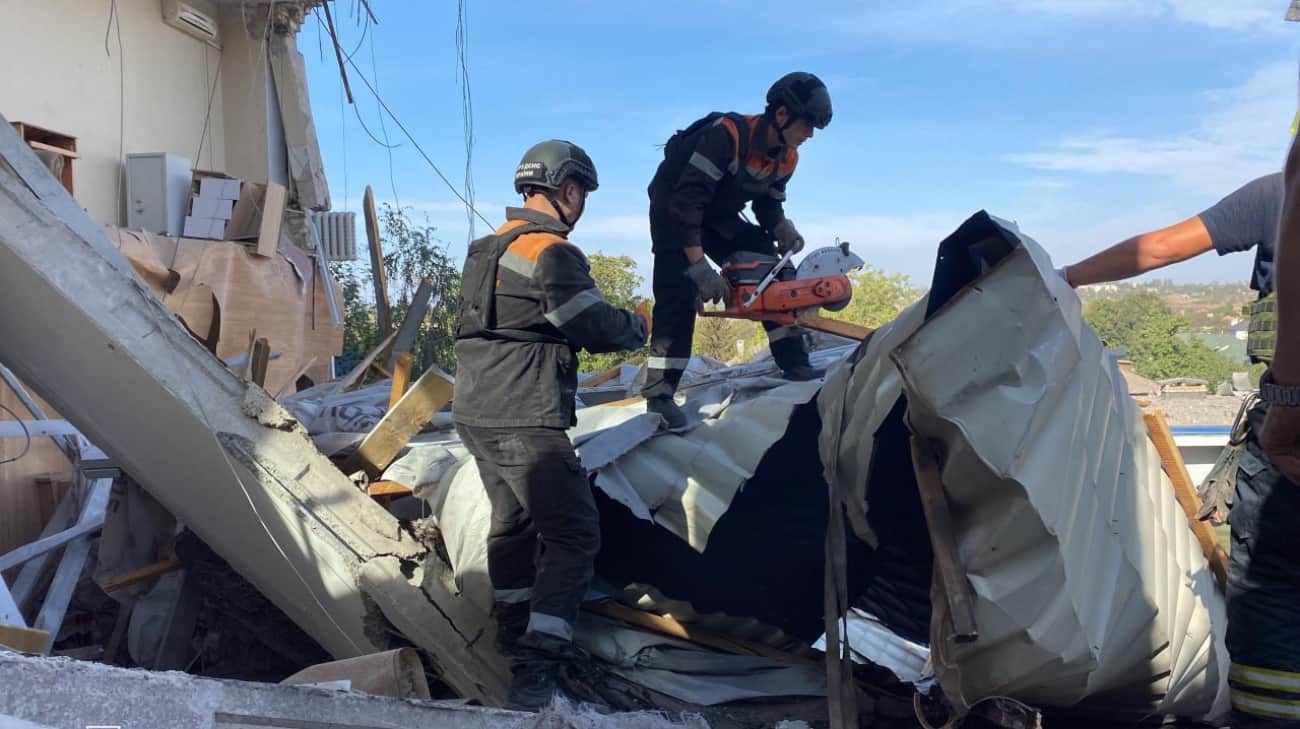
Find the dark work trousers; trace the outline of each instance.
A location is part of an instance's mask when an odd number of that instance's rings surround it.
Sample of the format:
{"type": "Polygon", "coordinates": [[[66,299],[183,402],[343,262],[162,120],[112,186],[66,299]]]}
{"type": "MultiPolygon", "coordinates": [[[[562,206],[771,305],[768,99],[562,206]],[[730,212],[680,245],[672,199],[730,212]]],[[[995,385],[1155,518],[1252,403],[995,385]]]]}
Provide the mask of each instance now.
{"type": "Polygon", "coordinates": [[[1300,528],[1296,527],[1300,509],[1300,485],[1289,481],[1268,462],[1257,441],[1267,407],[1260,405],[1248,413],[1249,431],[1240,462],[1234,499],[1229,518],[1232,538],[1227,596],[1228,622],[1226,641],[1231,660],[1230,683],[1233,708],[1232,729],[1300,728],[1300,528]]]}
{"type": "Polygon", "coordinates": [[[570,640],[582,600],[593,576],[594,560],[600,545],[599,517],[587,475],[564,429],[543,427],[487,428],[455,424],[467,449],[474,455],[493,513],[486,546],[489,572],[497,603],[531,602],[528,629],[570,640]]]}
{"type": "MultiPolygon", "coordinates": [[[[653,324],[649,356],[647,360],[647,378],[641,394],[648,398],[674,395],[688,362],[691,352],[698,298],[694,284],[686,274],[689,262],[678,241],[671,239],[673,227],[661,222],[652,210],[651,217],[651,234],[655,250],[652,283],[654,297],[653,324]]],[[[720,267],[731,254],[743,251],[775,255],[777,250],[770,237],[757,227],[737,217],[734,222],[727,221],[725,234],[707,223],[703,229],[702,246],[709,259],[720,267]]],[[[770,347],[776,364],[784,370],[800,365],[807,365],[809,360],[799,328],[765,321],[761,322],[768,335],[770,347]]]]}

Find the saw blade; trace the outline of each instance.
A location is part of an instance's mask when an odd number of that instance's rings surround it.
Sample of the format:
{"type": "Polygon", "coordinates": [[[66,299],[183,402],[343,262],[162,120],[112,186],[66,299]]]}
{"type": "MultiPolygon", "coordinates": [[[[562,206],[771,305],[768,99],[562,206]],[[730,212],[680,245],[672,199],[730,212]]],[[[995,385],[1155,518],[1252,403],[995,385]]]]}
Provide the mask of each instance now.
{"type": "Polygon", "coordinates": [[[860,257],[851,252],[847,252],[839,246],[827,246],[810,252],[803,259],[796,268],[796,279],[806,279],[839,274],[846,274],[863,266],[864,262],[860,257]]]}

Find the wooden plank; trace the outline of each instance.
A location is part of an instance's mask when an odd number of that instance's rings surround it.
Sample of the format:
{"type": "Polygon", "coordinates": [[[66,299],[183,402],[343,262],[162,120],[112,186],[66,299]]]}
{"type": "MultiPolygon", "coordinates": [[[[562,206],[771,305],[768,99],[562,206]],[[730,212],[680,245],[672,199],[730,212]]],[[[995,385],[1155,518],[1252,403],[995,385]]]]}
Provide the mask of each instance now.
{"type": "Polygon", "coordinates": [[[37,654],[42,652],[44,646],[48,641],[48,632],[14,625],[0,625],[0,646],[5,646],[19,652],[37,654]]]}
{"type": "Polygon", "coordinates": [[[263,206],[256,247],[252,252],[256,255],[269,258],[274,256],[278,250],[283,217],[287,198],[287,190],[285,186],[274,182],[268,182],[263,200],[263,206]]]}
{"type": "Polygon", "coordinates": [[[796,322],[799,326],[862,341],[875,330],[874,329],[842,321],[829,318],[813,313],[805,313],[796,315],[796,322]]]}
{"type": "Polygon", "coordinates": [[[1195,486],[1192,482],[1164,415],[1160,410],[1151,410],[1142,414],[1148,434],[1161,458],[1163,467],[1173,486],[1176,499],[1183,510],[1194,535],[1215,576],[1216,582],[1221,590],[1225,590],[1228,571],[1226,554],[1219,544],[1212,525],[1197,518],[1201,503],[1195,486]]]}
{"type": "MultiPolygon", "coordinates": [[[[53,564],[54,552],[48,552],[31,559],[24,564],[13,584],[12,593],[14,599],[20,608],[26,607],[34,595],[37,586],[53,564]]],[[[50,537],[66,529],[76,518],[78,504],[76,493],[70,488],[65,494],[41,533],[40,538],[50,537]]]]}
{"type": "Polygon", "coordinates": [[[393,409],[407,389],[414,360],[414,356],[409,352],[403,352],[398,355],[392,378],[388,408],[393,409]]]}
{"type": "Polygon", "coordinates": [[[369,245],[370,259],[376,304],[377,320],[380,333],[385,335],[393,330],[392,314],[388,297],[387,282],[382,250],[382,242],[380,238],[379,225],[372,187],[367,185],[363,201],[366,232],[369,245]]]}
{"type": "Polygon", "coordinates": [[[948,606],[954,630],[954,641],[959,643],[972,642],[978,639],[978,630],[975,618],[973,592],[960,561],[951,514],[946,495],[943,490],[940,468],[932,449],[914,434],[910,439],[912,457],[917,484],[935,558],[935,566],[948,606]]]}
{"type": "Polygon", "coordinates": [[[240,379],[247,381],[250,379],[252,368],[251,364],[253,360],[255,345],[256,347],[256,329],[249,330],[247,350],[241,361],[239,372],[240,379]]]}
{"type": "Polygon", "coordinates": [[[181,569],[183,565],[179,560],[170,559],[158,562],[111,577],[101,584],[101,588],[106,592],[111,592],[181,569]]]}
{"type": "Polygon", "coordinates": [[[612,618],[668,636],[692,642],[732,654],[762,656],[779,662],[808,665],[821,665],[816,661],[782,651],[760,643],[721,635],[687,626],[673,618],[654,614],[609,601],[585,604],[586,611],[612,618]]]}
{"type": "Polygon", "coordinates": [[[37,141],[32,140],[28,140],[28,145],[34,149],[46,151],[53,153],[72,159],[76,159],[80,156],[74,151],[37,141]]]}
{"type": "Polygon", "coordinates": [[[624,365],[638,366],[644,363],[646,358],[643,356],[638,356],[621,363],[579,383],[579,387],[585,388],[596,387],[616,378],[620,375],[624,365]]]}
{"type": "Polygon", "coordinates": [[[369,351],[361,361],[339,381],[337,392],[344,392],[350,390],[359,385],[366,371],[370,369],[373,362],[382,355],[393,343],[399,333],[395,331],[389,334],[369,351]]]}
{"type": "MultiPolygon", "coordinates": [[[[72,595],[83,572],[91,547],[91,540],[86,536],[68,544],[47,593],[40,612],[31,626],[50,633],[43,652],[48,654],[52,649],[67,611],[72,595]]],[[[102,524],[104,520],[112,483],[111,479],[96,479],[92,482],[78,524],[102,524]]]]}
{"type": "Polygon", "coordinates": [[[426,276],[416,291],[400,325],[392,352],[385,366],[391,371],[395,365],[396,356],[400,353],[413,351],[414,344],[419,332],[420,327],[427,313],[432,293],[432,279],[426,276]]]}
{"type": "Polygon", "coordinates": [[[367,487],[367,494],[373,497],[384,496],[398,496],[409,495],[412,493],[412,489],[396,481],[385,480],[381,480],[370,483],[367,487]]]}
{"type": "Polygon", "coordinates": [[[353,455],[349,457],[341,467],[345,474],[363,470],[373,478],[378,477],[415,434],[452,398],[454,384],[435,368],[430,367],[376,425],[374,429],[367,435],[353,455]]]}
{"type": "Polygon", "coordinates": [[[251,368],[251,381],[260,386],[264,386],[269,362],[269,343],[266,337],[259,337],[255,342],[250,354],[251,368]]]}

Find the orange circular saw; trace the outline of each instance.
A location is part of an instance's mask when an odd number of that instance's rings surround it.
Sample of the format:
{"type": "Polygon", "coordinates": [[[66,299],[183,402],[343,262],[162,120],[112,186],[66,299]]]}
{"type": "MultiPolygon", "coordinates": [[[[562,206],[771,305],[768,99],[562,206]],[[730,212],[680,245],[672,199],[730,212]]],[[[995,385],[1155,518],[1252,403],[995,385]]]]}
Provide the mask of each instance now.
{"type": "Polygon", "coordinates": [[[767,321],[793,325],[799,312],[815,312],[818,308],[836,312],[848,305],[852,295],[852,287],[847,274],[864,265],[863,259],[851,252],[846,241],[837,245],[820,248],[811,252],[793,270],[790,265],[792,251],[779,257],[759,253],[741,252],[727,258],[720,272],[729,285],[729,297],[720,304],[705,304],[701,315],[767,321]]]}

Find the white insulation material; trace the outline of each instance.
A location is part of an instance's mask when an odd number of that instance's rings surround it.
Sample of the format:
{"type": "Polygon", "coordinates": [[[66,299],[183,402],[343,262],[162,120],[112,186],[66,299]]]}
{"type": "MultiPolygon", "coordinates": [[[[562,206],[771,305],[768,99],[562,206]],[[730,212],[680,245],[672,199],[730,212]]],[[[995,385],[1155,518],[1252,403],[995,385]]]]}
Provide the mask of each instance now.
{"type": "Polygon", "coordinates": [[[1089,708],[1108,715],[1174,714],[1186,717],[1221,717],[1228,709],[1225,605],[1122,378],[1094,332],[1082,322],[1078,298],[1054,273],[1047,255],[1033,241],[1022,237],[1023,245],[943,307],[891,354],[902,375],[911,429],[938,444],[943,456],[943,483],[953,510],[960,556],[975,592],[979,641],[961,645],[953,642],[944,599],[935,597],[932,630],[933,663],[942,686],[954,701],[968,704],[990,695],[1007,695],[1042,706],[1089,708]]]}

